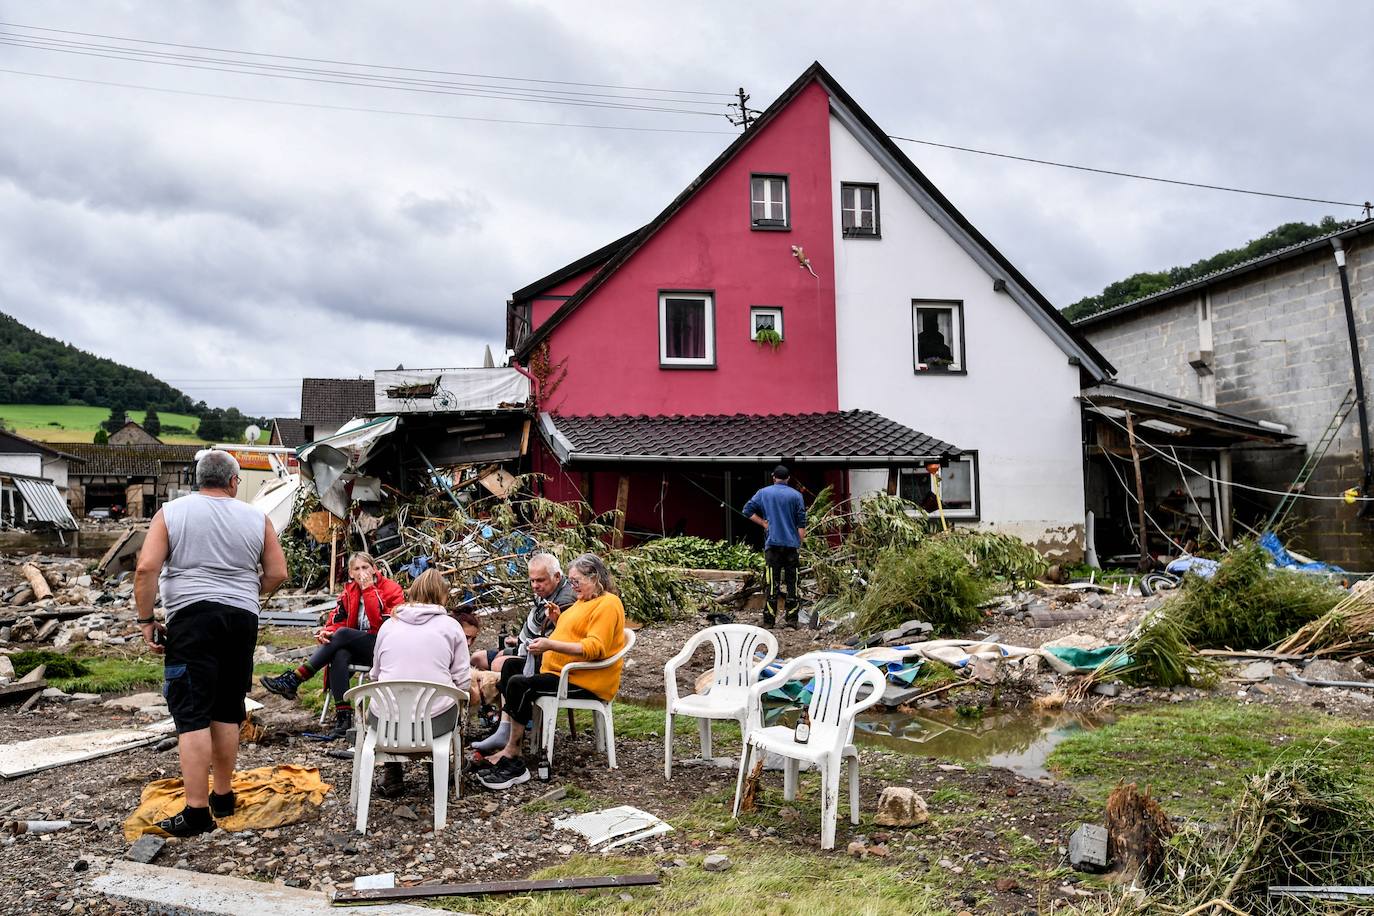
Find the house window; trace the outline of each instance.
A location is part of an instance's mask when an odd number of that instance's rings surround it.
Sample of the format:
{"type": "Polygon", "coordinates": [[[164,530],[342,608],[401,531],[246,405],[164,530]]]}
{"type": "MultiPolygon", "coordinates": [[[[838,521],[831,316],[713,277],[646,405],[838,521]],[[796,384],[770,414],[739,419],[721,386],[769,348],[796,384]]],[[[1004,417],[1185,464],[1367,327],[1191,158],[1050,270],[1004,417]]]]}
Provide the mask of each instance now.
{"type": "Polygon", "coordinates": [[[913,337],[916,372],[947,373],[961,373],[965,371],[962,302],[913,300],[913,337]]]}
{"type": "Polygon", "coordinates": [[[880,236],[878,201],[878,189],[876,185],[868,184],[844,183],[841,186],[841,216],[842,236],[848,238],[863,237],[876,238],[880,236]]]}
{"type": "Polygon", "coordinates": [[[751,225],[757,229],[787,229],[790,224],[787,175],[752,175],[751,180],[751,225]]]}
{"type": "MultiPolygon", "coordinates": [[[[977,452],[964,452],[940,472],[940,499],[946,517],[953,519],[975,520],[979,518],[979,489],[977,473],[977,452]]],[[[920,506],[928,512],[933,513],[937,512],[937,504],[931,484],[930,473],[923,467],[901,469],[899,473],[899,494],[902,498],[920,506]]]]}
{"type": "Polygon", "coordinates": [[[659,297],[660,363],[661,367],[715,367],[714,333],[714,308],[713,295],[708,292],[662,292],[659,297]]]}
{"type": "Polygon", "coordinates": [[[781,340],[783,333],[783,311],[781,307],[763,307],[755,306],[750,309],[750,340],[757,340],[759,331],[767,329],[775,331],[781,340]]]}

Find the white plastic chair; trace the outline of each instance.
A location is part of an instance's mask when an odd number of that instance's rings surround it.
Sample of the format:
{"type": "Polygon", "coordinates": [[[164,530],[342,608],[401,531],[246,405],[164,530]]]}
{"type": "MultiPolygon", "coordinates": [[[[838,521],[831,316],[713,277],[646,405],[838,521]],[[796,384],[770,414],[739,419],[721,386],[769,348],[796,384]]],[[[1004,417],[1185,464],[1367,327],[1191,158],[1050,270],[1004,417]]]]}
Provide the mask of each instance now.
{"type": "MultiPolygon", "coordinates": [[[[461,722],[469,694],[449,684],[412,680],[394,680],[367,683],[351,688],[344,696],[354,704],[358,722],[350,796],[357,815],[356,832],[366,832],[374,769],[377,762],[399,762],[423,755],[433,758],[434,828],[437,832],[446,826],[450,755],[461,761],[461,722]],[[437,737],[433,734],[430,707],[431,701],[443,697],[452,698],[457,704],[457,722],[453,730],[437,737]],[[377,719],[369,722],[369,713],[377,719]]],[[[453,765],[454,796],[461,797],[460,766],[453,765]]]]}
{"type": "Polygon", "coordinates": [[[674,716],[680,714],[697,718],[703,759],[712,759],[712,720],[736,720],[740,725],[742,734],[746,734],[751,687],[756,683],[759,674],[778,654],[777,638],[769,631],[752,625],[728,624],[703,629],[690,638],[681,651],[664,665],[665,691],[665,780],[672,777],[674,716]],[[715,656],[712,684],[707,692],[679,696],[676,675],[677,669],[691,659],[701,644],[708,640],[712,644],[715,656]]]}
{"type": "Polygon", "coordinates": [[[784,757],[784,797],[789,801],[795,798],[801,761],[809,761],[819,769],[822,781],[821,818],[823,850],[834,848],[838,811],[840,767],[847,759],[849,767],[849,808],[851,824],[859,824],[859,798],[858,753],[852,742],[855,717],[879,701],[885,688],[885,675],[869,661],[838,653],[818,652],[805,654],[787,663],[777,674],[756,684],[750,691],[749,724],[740,763],[733,815],[738,817],[744,785],[755,757],[773,753],[784,757]],[[762,695],[792,680],[794,672],[807,667],[814,672],[810,705],[811,732],[807,744],[797,744],[793,727],[781,726],[762,727],[762,695]],[[860,698],[866,686],[869,692],[860,698]]]}
{"type": "Polygon", "coordinates": [[[536,721],[538,729],[536,746],[542,745],[544,758],[552,764],[558,710],[562,708],[570,711],[570,723],[572,709],[593,711],[597,750],[606,752],[609,769],[616,769],[615,744],[612,701],[593,698],[568,697],[569,676],[573,671],[606,668],[621,660],[635,644],[636,636],[634,630],[624,629],[625,645],[620,651],[609,657],[595,662],[574,662],[566,664],[561,671],[557,695],[539,697],[536,702],[537,712],[536,721]]]}
{"type": "MultiPolygon", "coordinates": [[[[333,705],[333,697],[328,685],[328,664],[319,672],[324,682],[322,707],[320,719],[320,726],[326,723],[329,712],[333,705]]],[[[366,665],[349,665],[350,680],[357,676],[359,684],[367,682],[367,677],[371,669],[371,664],[366,665]]]]}

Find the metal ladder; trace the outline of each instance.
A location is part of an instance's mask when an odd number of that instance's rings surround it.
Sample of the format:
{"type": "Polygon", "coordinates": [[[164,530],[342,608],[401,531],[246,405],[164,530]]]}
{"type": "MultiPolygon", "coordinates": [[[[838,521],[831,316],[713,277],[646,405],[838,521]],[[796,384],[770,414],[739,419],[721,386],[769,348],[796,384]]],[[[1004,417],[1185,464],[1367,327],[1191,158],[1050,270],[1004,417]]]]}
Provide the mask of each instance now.
{"type": "Polygon", "coordinates": [[[1334,440],[1343,424],[1355,406],[1354,389],[1349,389],[1342,400],[1326,430],[1311,450],[1308,457],[1294,480],[1269,517],[1264,527],[1264,531],[1274,531],[1277,524],[1281,524],[1290,512],[1334,440]]]}

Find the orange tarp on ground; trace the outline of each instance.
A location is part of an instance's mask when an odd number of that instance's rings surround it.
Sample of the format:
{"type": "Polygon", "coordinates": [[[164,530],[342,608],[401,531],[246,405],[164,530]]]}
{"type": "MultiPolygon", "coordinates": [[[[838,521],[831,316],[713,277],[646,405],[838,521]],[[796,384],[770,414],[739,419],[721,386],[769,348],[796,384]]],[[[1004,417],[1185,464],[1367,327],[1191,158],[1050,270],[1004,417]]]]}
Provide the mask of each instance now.
{"type": "MultiPolygon", "coordinates": [[[[324,797],[333,787],[322,781],[317,768],[286,765],[235,772],[232,789],[237,795],[236,811],[231,817],[217,821],[220,828],[232,832],[254,829],[266,829],[294,823],[316,816],[324,797]]],[[[145,833],[165,835],[154,826],[157,822],[179,813],[185,805],[184,787],[181,778],[156,780],[144,788],[139,808],[124,822],[125,841],[132,842],[145,833]]]]}

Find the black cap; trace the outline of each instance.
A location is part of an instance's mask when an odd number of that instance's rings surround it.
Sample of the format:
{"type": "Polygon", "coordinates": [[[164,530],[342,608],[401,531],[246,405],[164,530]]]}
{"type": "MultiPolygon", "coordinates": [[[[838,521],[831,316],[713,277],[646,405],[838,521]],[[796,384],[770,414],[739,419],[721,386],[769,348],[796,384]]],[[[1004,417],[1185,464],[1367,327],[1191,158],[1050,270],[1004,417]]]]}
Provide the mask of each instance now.
{"type": "Polygon", "coordinates": [[[790,472],[787,466],[779,463],[773,470],[772,475],[773,479],[782,480],[786,480],[790,478],[790,472]]]}

